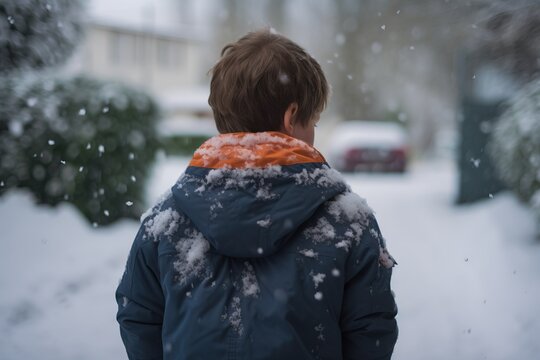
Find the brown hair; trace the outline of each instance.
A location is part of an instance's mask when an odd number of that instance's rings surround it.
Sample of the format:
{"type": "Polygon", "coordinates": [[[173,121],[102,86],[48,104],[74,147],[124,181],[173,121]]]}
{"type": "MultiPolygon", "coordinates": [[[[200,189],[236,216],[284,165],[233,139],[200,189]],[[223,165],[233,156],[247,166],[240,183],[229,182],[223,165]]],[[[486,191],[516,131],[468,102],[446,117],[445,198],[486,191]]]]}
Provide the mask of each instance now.
{"type": "Polygon", "coordinates": [[[268,29],[264,29],[249,33],[235,42],[227,45],[223,48],[220,59],[211,70],[212,76],[210,88],[209,104],[212,108],[217,128],[220,133],[275,131],[281,130],[284,113],[291,103],[298,103],[298,108],[294,120],[304,126],[325,108],[328,95],[328,85],[322,69],[315,59],[308,54],[298,45],[287,38],[268,29]]]}

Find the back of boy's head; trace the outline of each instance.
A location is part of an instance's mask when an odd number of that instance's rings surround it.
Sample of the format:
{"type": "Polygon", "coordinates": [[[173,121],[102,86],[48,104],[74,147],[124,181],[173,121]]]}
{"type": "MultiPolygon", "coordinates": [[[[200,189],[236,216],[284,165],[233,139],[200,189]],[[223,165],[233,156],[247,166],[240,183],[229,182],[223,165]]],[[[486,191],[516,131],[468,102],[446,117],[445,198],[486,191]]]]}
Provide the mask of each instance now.
{"type": "Polygon", "coordinates": [[[282,127],[284,114],[290,104],[295,103],[299,106],[293,121],[304,126],[325,108],[328,95],[328,85],[320,65],[298,45],[287,38],[267,29],[249,33],[235,42],[227,45],[222,49],[221,58],[211,70],[212,74],[209,103],[212,108],[217,128],[220,133],[245,132],[280,131],[282,127]]]}

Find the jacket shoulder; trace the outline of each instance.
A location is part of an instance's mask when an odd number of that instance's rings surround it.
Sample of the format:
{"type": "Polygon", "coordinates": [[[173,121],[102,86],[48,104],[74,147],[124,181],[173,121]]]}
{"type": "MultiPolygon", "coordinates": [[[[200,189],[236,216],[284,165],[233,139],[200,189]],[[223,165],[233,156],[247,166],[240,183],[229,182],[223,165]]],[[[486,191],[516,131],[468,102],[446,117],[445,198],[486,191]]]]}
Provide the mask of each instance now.
{"type": "Polygon", "coordinates": [[[348,273],[355,273],[364,262],[378,262],[386,268],[391,268],[396,263],[386,250],[386,245],[374,212],[365,199],[352,192],[348,191],[338,195],[324,203],[314,215],[306,224],[302,232],[304,240],[316,246],[321,251],[331,256],[346,257],[348,273]]]}

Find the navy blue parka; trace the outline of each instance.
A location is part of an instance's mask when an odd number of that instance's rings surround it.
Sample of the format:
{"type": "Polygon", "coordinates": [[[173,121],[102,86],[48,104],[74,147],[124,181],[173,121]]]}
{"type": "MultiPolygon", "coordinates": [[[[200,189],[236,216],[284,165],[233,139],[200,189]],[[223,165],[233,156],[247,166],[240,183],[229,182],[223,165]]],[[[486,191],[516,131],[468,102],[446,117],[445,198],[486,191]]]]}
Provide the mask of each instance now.
{"type": "Polygon", "coordinates": [[[309,145],[279,132],[226,134],[214,137],[200,147],[185,172],[159,202],[145,214],[129,255],[125,272],[116,292],[121,335],[130,359],[144,360],[163,359],[179,360],[190,359],[390,359],[397,338],[396,307],[390,285],[393,260],[388,253],[374,215],[364,200],[352,192],[337,172],[328,166],[321,155],[309,145]]]}

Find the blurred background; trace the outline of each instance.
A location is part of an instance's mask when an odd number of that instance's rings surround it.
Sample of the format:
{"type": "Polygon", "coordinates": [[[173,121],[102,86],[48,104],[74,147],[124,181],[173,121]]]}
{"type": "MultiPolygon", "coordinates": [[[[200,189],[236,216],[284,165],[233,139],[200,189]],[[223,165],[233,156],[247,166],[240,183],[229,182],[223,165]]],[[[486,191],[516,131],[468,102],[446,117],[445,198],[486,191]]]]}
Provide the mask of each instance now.
{"type": "Polygon", "coordinates": [[[536,0],[103,0],[0,0],[0,221],[2,250],[0,254],[0,359],[126,359],[115,320],[114,292],[138,227],[138,217],[182,174],[194,150],[206,139],[217,134],[208,103],[210,71],[224,45],[252,30],[268,27],[296,41],[320,62],[332,87],[332,96],[317,128],[315,145],[375,210],[389,249],[399,264],[394,270],[393,285],[399,309],[400,336],[395,351],[394,359],[531,359],[539,357],[540,314],[536,309],[540,293],[540,17],[540,3],[536,0]]]}

